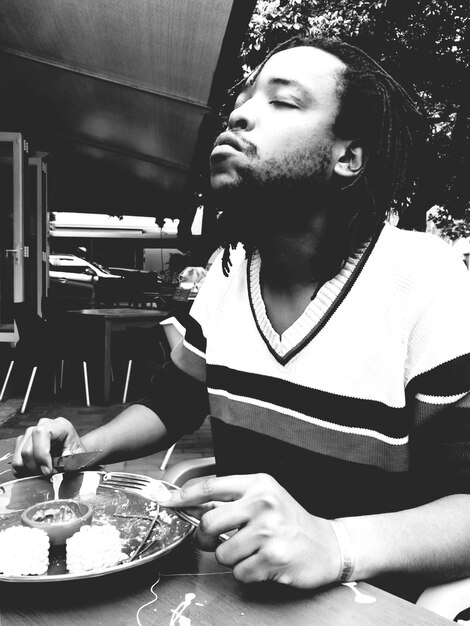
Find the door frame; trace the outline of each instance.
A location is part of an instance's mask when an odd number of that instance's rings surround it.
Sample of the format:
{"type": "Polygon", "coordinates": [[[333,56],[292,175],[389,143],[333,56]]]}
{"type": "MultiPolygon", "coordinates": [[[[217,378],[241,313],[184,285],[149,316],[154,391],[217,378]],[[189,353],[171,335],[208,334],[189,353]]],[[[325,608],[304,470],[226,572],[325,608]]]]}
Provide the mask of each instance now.
{"type": "MultiPolygon", "coordinates": [[[[13,271],[13,302],[24,302],[24,187],[25,165],[28,149],[28,145],[21,133],[0,132],[0,142],[12,142],[13,174],[13,248],[10,250],[0,250],[0,254],[4,257],[9,253],[14,256],[13,271]]],[[[18,333],[15,324],[13,332],[0,332],[0,342],[14,342],[18,341],[18,333]]]]}

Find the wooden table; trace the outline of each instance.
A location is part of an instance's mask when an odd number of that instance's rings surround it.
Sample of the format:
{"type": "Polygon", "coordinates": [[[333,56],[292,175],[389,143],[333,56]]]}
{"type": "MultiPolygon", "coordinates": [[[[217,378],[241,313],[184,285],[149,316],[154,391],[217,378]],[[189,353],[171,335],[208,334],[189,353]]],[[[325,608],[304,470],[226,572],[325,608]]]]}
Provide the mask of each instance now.
{"type": "MultiPolygon", "coordinates": [[[[128,626],[136,624],[140,626],[169,625],[175,611],[187,600],[187,604],[181,614],[184,619],[171,622],[177,626],[237,626],[241,625],[252,626],[381,626],[446,626],[452,622],[363,582],[357,583],[357,589],[375,600],[372,604],[357,604],[354,590],[340,584],[318,591],[302,591],[272,584],[244,585],[236,581],[229,570],[218,565],[212,553],[205,553],[195,547],[191,537],[162,559],[134,569],[100,577],[77,581],[46,583],[16,583],[0,582],[0,626],[128,626]]],[[[13,447],[14,440],[0,440],[0,458],[13,447]]],[[[1,474],[8,467],[6,459],[0,462],[0,482],[12,479],[11,473],[1,474]]]]}
{"type": "Polygon", "coordinates": [[[159,320],[168,316],[168,312],[152,309],[120,308],[101,309],[86,309],[71,311],[67,314],[74,326],[74,332],[81,333],[92,333],[100,343],[102,379],[102,400],[103,404],[109,404],[111,392],[111,361],[112,335],[114,331],[124,330],[129,327],[149,327],[155,325],[159,320]]]}

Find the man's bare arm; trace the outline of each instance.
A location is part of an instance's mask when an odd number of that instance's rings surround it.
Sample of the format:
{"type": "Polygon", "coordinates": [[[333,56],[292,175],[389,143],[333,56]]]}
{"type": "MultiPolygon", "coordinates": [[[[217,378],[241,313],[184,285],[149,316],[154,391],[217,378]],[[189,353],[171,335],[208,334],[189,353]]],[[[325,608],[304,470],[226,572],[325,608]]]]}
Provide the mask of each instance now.
{"type": "Polygon", "coordinates": [[[41,419],[35,427],[28,428],[23,437],[18,437],[12,461],[13,468],[17,474],[38,473],[48,474],[52,471],[51,450],[56,454],[102,449],[103,453],[96,461],[102,464],[144,456],[162,449],[170,443],[164,424],[152,410],[142,405],[133,405],[123,411],[108,423],[80,437],[71,423],[64,418],[48,419],[41,419]]]}
{"type": "Polygon", "coordinates": [[[120,413],[108,423],[88,433],[81,438],[86,450],[103,449],[103,461],[107,463],[137,458],[151,454],[162,449],[168,444],[173,443],[168,441],[166,428],[163,423],[151,409],[142,405],[132,405],[120,413]]]}
{"type": "Polygon", "coordinates": [[[442,582],[470,575],[470,535],[468,525],[470,517],[470,495],[461,494],[448,496],[419,507],[393,513],[345,518],[341,520],[350,538],[355,557],[354,579],[368,579],[387,573],[395,572],[424,575],[431,582],[442,582]]]}

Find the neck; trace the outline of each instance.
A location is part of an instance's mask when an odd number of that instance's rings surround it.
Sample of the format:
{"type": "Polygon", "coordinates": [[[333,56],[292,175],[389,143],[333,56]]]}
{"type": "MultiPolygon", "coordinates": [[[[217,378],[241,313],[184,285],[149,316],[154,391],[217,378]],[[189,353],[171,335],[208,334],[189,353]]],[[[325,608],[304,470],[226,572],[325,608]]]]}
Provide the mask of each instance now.
{"type": "Polygon", "coordinates": [[[267,315],[274,329],[280,336],[302,315],[314,294],[324,281],[320,278],[326,229],[325,214],[318,215],[311,221],[310,228],[296,232],[278,233],[267,232],[260,242],[258,247],[262,262],[260,280],[262,293],[267,315]]]}
{"type": "Polygon", "coordinates": [[[262,262],[262,281],[263,285],[277,291],[292,293],[305,289],[311,289],[312,293],[324,275],[325,253],[328,247],[333,245],[333,241],[328,238],[329,227],[326,210],[310,217],[306,226],[297,229],[293,228],[286,232],[275,232],[272,228],[264,232],[262,238],[259,242],[258,247],[262,262]]]}
{"type": "Polygon", "coordinates": [[[345,250],[344,214],[332,193],[320,192],[294,193],[292,189],[269,191],[240,188],[222,197],[223,216],[218,222],[218,236],[225,245],[243,242],[247,250],[259,249],[262,261],[262,284],[287,295],[308,287],[313,294],[317,285],[326,281],[339,271],[345,250]]]}

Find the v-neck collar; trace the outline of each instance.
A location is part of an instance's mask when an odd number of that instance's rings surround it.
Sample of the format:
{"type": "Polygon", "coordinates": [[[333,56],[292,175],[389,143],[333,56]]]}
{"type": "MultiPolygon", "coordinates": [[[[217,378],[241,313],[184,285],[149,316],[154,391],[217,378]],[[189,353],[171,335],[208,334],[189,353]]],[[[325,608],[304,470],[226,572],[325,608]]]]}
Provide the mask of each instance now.
{"type": "Polygon", "coordinates": [[[337,275],[322,285],[315,297],[293,324],[280,335],[275,331],[268,317],[262,296],[260,279],[261,271],[261,257],[256,249],[247,262],[247,277],[249,301],[257,328],[271,353],[281,365],[285,365],[297,354],[316,336],[329,320],[351,289],[373,249],[382,229],[376,235],[348,258],[344,266],[337,275]]]}

